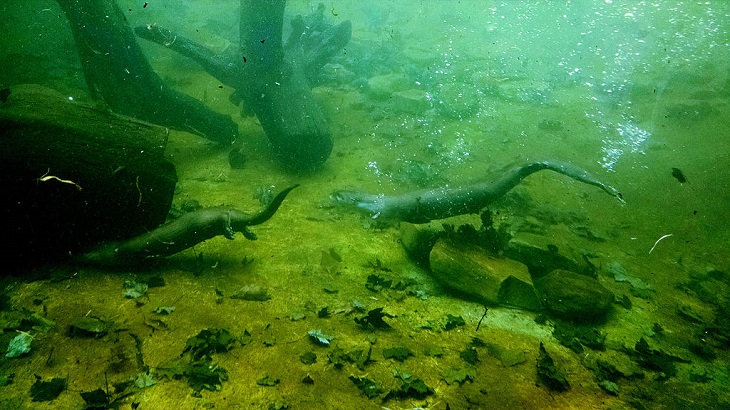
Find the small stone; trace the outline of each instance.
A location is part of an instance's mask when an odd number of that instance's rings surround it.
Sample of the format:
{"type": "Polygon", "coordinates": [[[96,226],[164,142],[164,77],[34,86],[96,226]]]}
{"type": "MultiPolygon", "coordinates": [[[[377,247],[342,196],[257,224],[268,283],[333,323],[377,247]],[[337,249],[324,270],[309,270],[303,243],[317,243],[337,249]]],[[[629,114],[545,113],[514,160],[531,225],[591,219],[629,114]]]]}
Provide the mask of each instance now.
{"type": "Polygon", "coordinates": [[[406,77],[402,74],[385,74],[371,77],[368,81],[368,89],[371,96],[375,98],[384,99],[390,97],[394,91],[399,91],[404,90],[407,86],[407,82],[406,77]]]}
{"type": "Polygon", "coordinates": [[[420,114],[430,109],[431,105],[428,94],[425,90],[417,89],[409,89],[407,90],[394,92],[391,97],[392,108],[397,111],[413,114],[420,114]]]}

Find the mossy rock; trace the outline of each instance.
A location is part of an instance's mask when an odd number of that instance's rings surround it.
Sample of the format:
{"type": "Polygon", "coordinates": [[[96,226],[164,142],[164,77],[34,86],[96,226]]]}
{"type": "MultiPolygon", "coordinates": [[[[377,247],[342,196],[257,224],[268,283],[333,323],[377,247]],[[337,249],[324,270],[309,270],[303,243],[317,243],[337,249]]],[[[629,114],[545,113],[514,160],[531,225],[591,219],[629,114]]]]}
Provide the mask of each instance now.
{"type": "Polygon", "coordinates": [[[572,320],[583,321],[597,321],[603,319],[610,310],[614,299],[613,294],[599,283],[596,279],[570,271],[557,269],[533,282],[546,309],[557,316],[572,320]]]}

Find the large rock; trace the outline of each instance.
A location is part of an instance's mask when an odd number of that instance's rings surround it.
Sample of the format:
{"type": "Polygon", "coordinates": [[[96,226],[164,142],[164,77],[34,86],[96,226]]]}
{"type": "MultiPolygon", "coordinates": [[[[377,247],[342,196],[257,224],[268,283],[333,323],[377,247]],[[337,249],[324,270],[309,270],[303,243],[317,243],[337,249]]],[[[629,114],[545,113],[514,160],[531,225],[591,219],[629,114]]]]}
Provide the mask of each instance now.
{"type": "Polygon", "coordinates": [[[599,283],[596,279],[570,271],[560,269],[556,269],[534,282],[544,306],[551,312],[563,318],[582,321],[594,321],[604,318],[611,308],[614,298],[613,294],[599,283]]]}
{"type": "Polygon", "coordinates": [[[429,261],[432,276],[446,286],[470,298],[489,305],[509,305],[530,310],[540,310],[540,304],[534,289],[527,267],[522,263],[508,259],[490,256],[484,249],[467,243],[457,243],[445,238],[439,238],[431,251],[429,261]]]}
{"type": "Polygon", "coordinates": [[[587,258],[581,261],[577,255],[565,256],[562,251],[548,241],[540,241],[540,237],[533,236],[526,239],[514,238],[509,242],[507,247],[504,251],[505,256],[525,263],[528,267],[532,278],[536,279],[545,275],[556,269],[563,269],[593,277],[596,277],[595,271],[595,267],[589,264],[587,258]]]}

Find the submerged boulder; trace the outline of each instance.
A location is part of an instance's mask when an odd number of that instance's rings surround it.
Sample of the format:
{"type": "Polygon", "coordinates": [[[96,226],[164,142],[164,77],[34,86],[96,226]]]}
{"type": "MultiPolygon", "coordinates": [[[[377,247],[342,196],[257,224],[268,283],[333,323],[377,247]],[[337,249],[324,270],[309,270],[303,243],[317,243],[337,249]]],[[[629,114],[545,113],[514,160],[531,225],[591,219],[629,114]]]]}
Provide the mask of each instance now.
{"type": "Polygon", "coordinates": [[[595,321],[604,318],[611,308],[614,298],[613,294],[599,283],[595,278],[562,269],[555,269],[548,274],[534,281],[535,286],[546,309],[558,316],[568,319],[582,321],[595,321]]]}

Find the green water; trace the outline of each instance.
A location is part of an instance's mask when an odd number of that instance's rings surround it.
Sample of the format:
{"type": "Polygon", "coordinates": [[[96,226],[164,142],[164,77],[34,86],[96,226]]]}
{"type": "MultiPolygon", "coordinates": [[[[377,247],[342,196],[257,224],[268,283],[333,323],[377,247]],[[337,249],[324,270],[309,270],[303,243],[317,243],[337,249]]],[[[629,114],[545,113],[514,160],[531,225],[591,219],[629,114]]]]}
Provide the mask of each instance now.
{"type": "MultiPolygon", "coordinates": [[[[34,328],[30,354],[0,361],[0,376],[14,374],[11,384],[0,388],[0,408],[82,408],[81,393],[134,379],[143,371],[138,353],[157,382],[153,387],[129,387],[121,408],[243,408],[612,408],[728,408],[728,341],[702,335],[728,323],[730,279],[728,212],[730,197],[728,98],[730,94],[730,5],[723,2],[642,1],[578,1],[411,1],[325,2],[325,17],[335,23],[352,21],[351,42],[324,67],[312,91],[327,116],[335,149],[320,170],[301,174],[284,171],[274,157],[258,121],[228,100],[232,90],[191,61],[157,45],[138,40],[153,68],[166,83],[236,121],[247,162],[241,170],[228,166],[229,149],[184,132],[170,130],[166,157],[175,164],[179,180],[172,205],[195,199],[203,206],[227,205],[253,212],[261,208],[256,193],[301,183],[269,222],[253,228],[259,240],[213,238],[146,270],[53,266],[43,270],[69,272],[70,280],[8,280],[4,324],[22,312],[35,312],[56,323],[49,329],[34,328]],[[533,246],[555,245],[564,254],[592,261],[600,283],[618,297],[631,300],[630,309],[617,303],[598,329],[606,335],[605,350],[572,351],[553,338],[554,319],[536,320],[536,313],[496,306],[481,320],[485,308],[442,287],[402,249],[397,225],[381,225],[367,215],[333,205],[329,195],[339,188],[390,195],[439,186],[457,186],[490,178],[511,163],[546,159],[574,163],[622,192],[625,206],[596,188],[547,171],[533,175],[491,207],[497,224],[533,246]],[[164,376],[192,337],[207,328],[228,329],[236,338],[248,331],[252,338],[212,357],[228,374],[219,391],[203,390],[198,398],[185,380],[164,376]],[[572,388],[555,393],[539,381],[535,364],[540,341],[565,372],[572,388]],[[642,337],[652,347],[677,358],[675,376],[642,367],[629,354],[642,337]],[[68,389],[52,402],[31,402],[34,378],[67,377],[68,389]],[[101,338],[69,337],[68,326],[86,315],[115,323],[101,338]],[[136,301],[124,297],[123,281],[158,275],[166,282],[136,301]],[[615,395],[598,386],[595,361],[610,362],[623,372],[615,395]],[[416,378],[434,390],[428,397],[383,400],[387,393],[416,378]],[[354,322],[366,312],[383,306],[390,330],[366,330],[354,322]],[[249,286],[265,287],[272,299],[251,302],[228,297],[249,286]],[[339,364],[332,351],[365,352],[372,348],[372,362],[339,364]],[[369,400],[348,377],[368,377],[384,392],[369,400]],[[374,292],[365,286],[371,274],[407,284],[374,292]],[[385,349],[405,346],[414,354],[402,362],[382,357],[385,349]],[[470,364],[462,355],[476,336],[488,345],[474,347],[480,360],[470,364]],[[328,348],[315,344],[307,334],[314,329],[334,338],[328,348]],[[455,368],[473,372],[473,380],[446,383],[455,368]],[[466,325],[444,330],[446,315],[462,316],[466,325]],[[318,357],[314,364],[304,364],[299,356],[312,350],[318,357]],[[169,317],[152,313],[159,306],[175,306],[169,317]],[[266,376],[280,381],[271,387],[256,383],[266,376]],[[672,174],[675,167],[687,178],[683,184],[672,174]],[[714,355],[698,354],[698,346],[710,349],[714,355]],[[616,276],[616,265],[624,268],[627,276],[616,276]]],[[[5,0],[1,6],[0,85],[43,84],[81,103],[92,103],[66,20],[55,2],[5,0]]],[[[118,1],[131,26],[153,24],[169,27],[219,53],[238,42],[238,2],[141,1],[118,1]]],[[[319,2],[289,1],[285,18],[314,11],[319,2]]],[[[466,214],[443,222],[479,226],[479,216],[466,214]]],[[[17,335],[16,326],[4,325],[0,349],[17,335]]]]}

